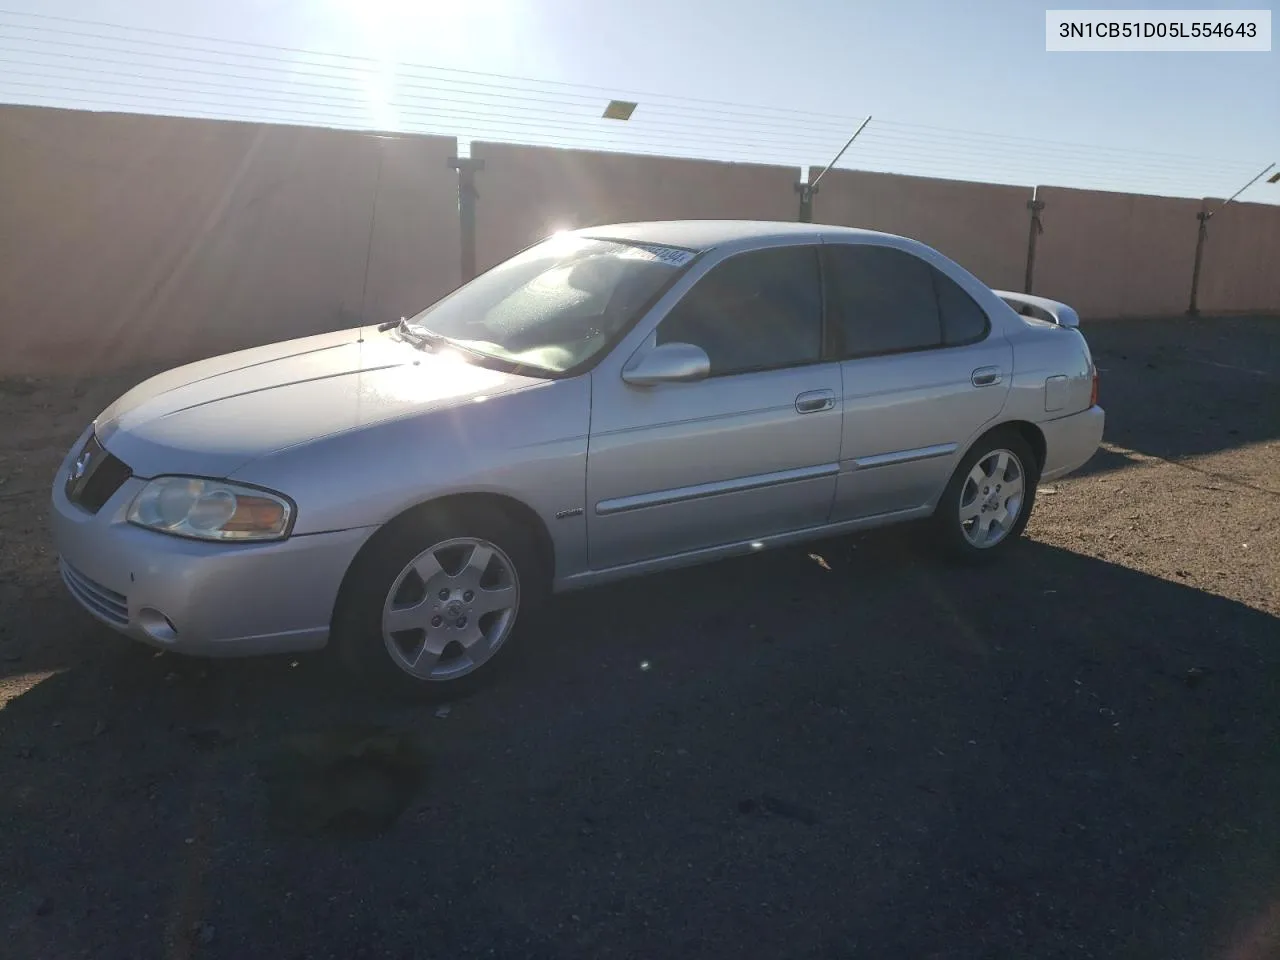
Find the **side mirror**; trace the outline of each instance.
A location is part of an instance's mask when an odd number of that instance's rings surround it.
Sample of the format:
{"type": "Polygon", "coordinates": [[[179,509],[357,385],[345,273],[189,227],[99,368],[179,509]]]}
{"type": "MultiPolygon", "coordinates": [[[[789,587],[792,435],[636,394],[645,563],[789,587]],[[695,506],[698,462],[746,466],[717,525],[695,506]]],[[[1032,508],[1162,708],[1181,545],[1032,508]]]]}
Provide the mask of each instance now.
{"type": "Polygon", "coordinates": [[[710,360],[707,354],[701,347],[686,343],[670,342],[655,347],[632,359],[622,374],[622,379],[632,385],[647,386],[668,382],[690,382],[705,379],[710,373],[710,360]]]}

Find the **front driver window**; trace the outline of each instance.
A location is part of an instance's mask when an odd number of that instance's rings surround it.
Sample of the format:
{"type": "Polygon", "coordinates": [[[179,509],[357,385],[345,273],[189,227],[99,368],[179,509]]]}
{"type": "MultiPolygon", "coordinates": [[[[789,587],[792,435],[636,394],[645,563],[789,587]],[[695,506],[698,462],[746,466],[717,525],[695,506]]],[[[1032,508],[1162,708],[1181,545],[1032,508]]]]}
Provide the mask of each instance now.
{"type": "Polygon", "coordinates": [[[694,344],[707,351],[713,376],[795,365],[821,359],[822,319],[817,248],[806,246],[788,246],[739,254],[716,266],[687,293],[658,326],[656,343],[680,342],[694,344]]]}

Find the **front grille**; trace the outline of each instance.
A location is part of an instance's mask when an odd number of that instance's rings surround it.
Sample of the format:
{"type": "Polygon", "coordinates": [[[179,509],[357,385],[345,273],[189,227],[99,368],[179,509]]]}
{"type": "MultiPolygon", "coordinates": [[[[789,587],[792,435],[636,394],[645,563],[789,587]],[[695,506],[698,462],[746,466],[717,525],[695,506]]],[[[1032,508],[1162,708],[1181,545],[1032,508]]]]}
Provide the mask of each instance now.
{"type": "Polygon", "coordinates": [[[96,434],[92,434],[83,447],[66,479],[66,495],[70,501],[90,513],[97,513],[131,475],[131,470],[126,464],[107,451],[97,440],[96,434]]]}
{"type": "Polygon", "coordinates": [[[59,558],[59,569],[65,584],[74,597],[91,612],[112,623],[125,627],[129,623],[127,597],[110,590],[82,574],[63,559],[59,558]]]}

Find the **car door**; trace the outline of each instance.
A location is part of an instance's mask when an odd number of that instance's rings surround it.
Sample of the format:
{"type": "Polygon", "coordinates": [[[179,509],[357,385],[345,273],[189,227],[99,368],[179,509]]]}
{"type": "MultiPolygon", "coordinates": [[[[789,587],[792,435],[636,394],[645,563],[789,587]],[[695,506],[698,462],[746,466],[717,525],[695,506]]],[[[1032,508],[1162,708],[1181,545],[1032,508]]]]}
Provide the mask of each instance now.
{"type": "Polygon", "coordinates": [[[592,419],[587,462],[588,549],[592,569],[599,570],[825,524],[834,499],[840,441],[840,368],[827,358],[817,245],[788,243],[739,253],[708,264],[704,273],[661,319],[640,350],[666,343],[693,343],[710,358],[710,375],[703,380],[638,386],[623,381],[617,368],[605,365],[593,373],[592,419]]]}
{"type": "Polygon", "coordinates": [[[1013,349],[1003,335],[993,328],[984,311],[955,280],[911,250],[871,242],[826,244],[823,249],[827,307],[841,353],[843,420],[841,462],[832,522],[911,511],[931,503],[944,488],[967,441],[1003,409],[1011,378],[1013,349]]]}

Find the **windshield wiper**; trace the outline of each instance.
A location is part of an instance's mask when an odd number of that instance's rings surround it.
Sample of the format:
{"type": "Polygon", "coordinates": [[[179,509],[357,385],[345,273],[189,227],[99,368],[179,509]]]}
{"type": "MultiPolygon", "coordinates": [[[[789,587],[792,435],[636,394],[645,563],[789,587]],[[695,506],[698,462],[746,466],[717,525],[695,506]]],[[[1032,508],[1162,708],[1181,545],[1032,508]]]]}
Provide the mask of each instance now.
{"type": "Polygon", "coordinates": [[[378,328],[382,330],[397,329],[403,336],[414,341],[417,346],[428,345],[433,351],[446,346],[469,355],[486,360],[499,360],[491,355],[467,345],[464,343],[416,324],[410,324],[405,318],[398,321],[385,323],[378,328]]]}
{"type": "Polygon", "coordinates": [[[411,338],[415,338],[421,343],[425,343],[434,348],[449,345],[459,349],[466,349],[459,346],[447,337],[424,328],[405,324],[401,331],[411,338]]]}
{"type": "Polygon", "coordinates": [[[396,321],[389,321],[378,325],[377,330],[384,332],[395,329],[403,336],[414,341],[416,345],[426,344],[434,350],[446,346],[470,355],[483,361],[487,364],[496,364],[510,372],[520,374],[527,370],[536,371],[538,375],[544,375],[550,372],[543,368],[502,357],[483,351],[462,342],[409,322],[403,317],[396,321]]]}
{"type": "Polygon", "coordinates": [[[388,321],[377,326],[378,331],[385,332],[394,329],[403,335],[420,343],[426,343],[433,347],[437,347],[454,343],[450,338],[416,325],[412,325],[403,317],[396,321],[388,321]]]}

